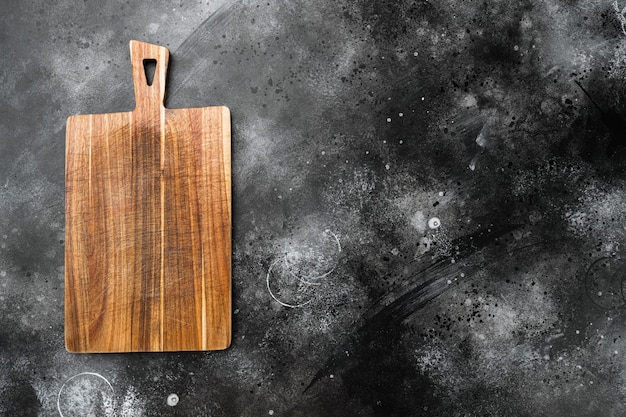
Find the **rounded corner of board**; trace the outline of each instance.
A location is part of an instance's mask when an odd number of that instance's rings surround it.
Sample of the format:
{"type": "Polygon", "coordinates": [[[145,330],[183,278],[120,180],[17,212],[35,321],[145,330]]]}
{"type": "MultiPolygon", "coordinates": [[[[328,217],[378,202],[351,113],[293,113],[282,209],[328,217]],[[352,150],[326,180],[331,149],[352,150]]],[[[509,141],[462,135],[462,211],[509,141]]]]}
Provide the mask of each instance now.
{"type": "Polygon", "coordinates": [[[218,351],[222,351],[226,350],[230,348],[232,344],[232,339],[229,337],[225,342],[224,340],[224,344],[218,346],[213,349],[213,350],[218,351]]]}
{"type": "Polygon", "coordinates": [[[73,346],[72,345],[70,341],[69,342],[67,338],[65,340],[65,348],[66,352],[74,354],[82,353],[83,352],[73,346]]]}

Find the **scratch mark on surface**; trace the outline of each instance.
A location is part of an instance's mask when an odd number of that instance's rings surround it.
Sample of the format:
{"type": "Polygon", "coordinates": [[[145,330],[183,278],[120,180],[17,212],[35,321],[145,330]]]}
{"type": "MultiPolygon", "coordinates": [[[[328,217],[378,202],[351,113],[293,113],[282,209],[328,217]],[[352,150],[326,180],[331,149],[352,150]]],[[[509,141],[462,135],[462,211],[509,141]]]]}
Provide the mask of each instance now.
{"type": "Polygon", "coordinates": [[[198,53],[198,45],[205,45],[209,44],[208,42],[221,27],[226,25],[233,17],[233,11],[238,2],[234,2],[231,4],[225,4],[221,6],[196,29],[185,40],[176,51],[177,58],[182,60],[188,55],[195,55],[195,59],[192,61],[197,63],[187,72],[187,76],[181,81],[176,88],[171,90],[170,97],[174,95],[190,81],[205,64],[209,58],[198,53]]]}
{"type": "Polygon", "coordinates": [[[617,17],[620,22],[622,30],[625,36],[626,34],[626,7],[620,10],[619,5],[617,0],[613,4],[614,9],[617,15],[617,17]]]}
{"type": "Polygon", "coordinates": [[[303,392],[307,391],[333,369],[343,365],[354,357],[368,349],[369,341],[382,336],[388,342],[403,321],[427,305],[450,288],[450,283],[462,269],[466,278],[480,270],[483,261],[463,265],[462,261],[481,251],[504,235],[520,227],[519,225],[506,225],[490,226],[463,237],[457,240],[458,251],[454,258],[450,256],[436,260],[424,267],[418,262],[412,268],[416,268],[407,279],[411,285],[407,288],[402,289],[403,293],[396,296],[394,291],[379,300],[370,308],[361,325],[353,335],[334,353],[327,360],[315,375],[303,392]],[[341,353],[349,351],[356,351],[357,355],[346,356],[341,353]],[[396,297],[387,303],[389,295],[396,297]]]}
{"type": "Polygon", "coordinates": [[[626,121],[619,114],[612,110],[605,110],[596,102],[592,96],[582,85],[579,81],[575,80],[575,83],[588,98],[600,114],[602,122],[608,129],[612,137],[607,147],[606,152],[607,156],[613,157],[619,148],[624,148],[626,145],[626,135],[624,134],[626,125],[626,121]]]}
{"type": "Polygon", "coordinates": [[[339,239],[336,234],[331,231],[331,230],[328,229],[324,232],[331,234],[335,240],[337,244],[338,250],[338,252],[341,252],[342,250],[341,245],[339,239]]]}

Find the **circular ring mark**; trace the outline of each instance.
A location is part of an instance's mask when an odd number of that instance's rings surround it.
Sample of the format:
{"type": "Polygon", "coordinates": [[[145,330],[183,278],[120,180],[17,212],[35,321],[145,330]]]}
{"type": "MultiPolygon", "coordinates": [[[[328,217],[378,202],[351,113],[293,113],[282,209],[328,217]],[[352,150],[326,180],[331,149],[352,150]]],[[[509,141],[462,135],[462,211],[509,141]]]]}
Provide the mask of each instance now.
{"type": "Polygon", "coordinates": [[[61,417],[65,417],[62,411],[61,407],[61,403],[62,393],[67,384],[71,381],[77,378],[84,376],[93,376],[102,380],[105,382],[111,391],[112,394],[114,394],[114,390],[110,382],[103,376],[97,373],[91,372],[82,372],[71,377],[66,380],[61,387],[57,396],[57,409],[61,417]]]}
{"type": "Polygon", "coordinates": [[[440,227],[441,225],[441,221],[440,219],[436,217],[432,217],[432,218],[428,220],[428,225],[430,229],[435,229],[440,227]]]}
{"type": "MultiPolygon", "coordinates": [[[[311,271],[306,272],[306,268],[302,268],[302,266],[290,259],[288,253],[284,253],[284,264],[287,270],[287,273],[301,282],[308,285],[320,285],[320,283],[315,281],[328,277],[335,269],[334,265],[324,273],[316,275],[311,271]],[[294,269],[300,272],[298,273],[293,273],[294,269]],[[301,276],[304,271],[305,277],[301,276]]],[[[329,229],[327,229],[320,234],[326,237],[330,236],[335,240],[331,242],[336,245],[337,254],[342,252],[340,241],[336,234],[329,229]]],[[[318,269],[321,264],[315,265],[314,269],[318,269]]]]}
{"type": "Polygon", "coordinates": [[[167,405],[172,407],[176,406],[179,402],[179,398],[177,394],[173,393],[167,397],[167,405]]]}
{"type": "MultiPolygon", "coordinates": [[[[310,259],[312,255],[305,250],[306,256],[301,258],[297,256],[292,260],[286,252],[284,256],[276,258],[270,265],[266,277],[266,283],[267,289],[271,297],[277,302],[283,306],[291,308],[298,308],[306,305],[313,301],[313,296],[306,302],[295,304],[283,302],[273,291],[270,284],[272,273],[278,263],[282,263],[282,274],[288,276],[294,281],[286,284],[289,286],[295,283],[303,284],[305,289],[314,286],[322,285],[319,281],[333,273],[335,270],[335,266],[325,264],[328,260],[324,255],[325,250],[320,252],[322,261],[315,263],[311,264],[310,259]],[[314,272],[319,269],[327,270],[320,274],[314,272]]],[[[325,229],[321,234],[325,239],[330,239],[332,246],[336,246],[336,253],[340,253],[342,250],[340,241],[337,235],[329,229],[325,229]]],[[[298,288],[299,292],[301,288],[300,285],[296,285],[298,288]]],[[[320,258],[314,257],[319,261],[320,258]]]]}
{"type": "Polygon", "coordinates": [[[304,306],[308,304],[313,301],[312,299],[300,304],[292,304],[286,303],[277,298],[277,297],[273,292],[270,285],[270,276],[273,268],[279,260],[276,260],[269,266],[266,278],[266,283],[267,289],[271,297],[280,304],[286,307],[293,308],[299,308],[304,306]]]}

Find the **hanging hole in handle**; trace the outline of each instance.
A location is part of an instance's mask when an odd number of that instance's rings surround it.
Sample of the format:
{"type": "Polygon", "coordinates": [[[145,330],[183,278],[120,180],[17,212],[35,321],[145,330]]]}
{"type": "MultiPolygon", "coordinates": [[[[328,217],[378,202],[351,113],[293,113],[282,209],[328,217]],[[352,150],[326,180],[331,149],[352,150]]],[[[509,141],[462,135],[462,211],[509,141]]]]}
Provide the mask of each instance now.
{"type": "Polygon", "coordinates": [[[156,69],[156,65],[157,63],[156,59],[144,59],[143,62],[144,69],[146,81],[148,86],[152,86],[156,69]]]}

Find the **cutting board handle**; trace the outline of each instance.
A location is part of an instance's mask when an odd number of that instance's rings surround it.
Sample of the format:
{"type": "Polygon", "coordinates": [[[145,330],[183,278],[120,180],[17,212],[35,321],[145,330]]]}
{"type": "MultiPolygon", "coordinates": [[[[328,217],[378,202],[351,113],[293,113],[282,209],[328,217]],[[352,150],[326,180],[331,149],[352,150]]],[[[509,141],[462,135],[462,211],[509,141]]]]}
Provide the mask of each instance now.
{"type": "Polygon", "coordinates": [[[136,107],[135,111],[147,111],[151,108],[159,109],[164,107],[165,92],[167,71],[169,59],[169,50],[164,47],[135,40],[131,40],[130,43],[132,70],[136,103],[136,107]],[[156,66],[151,84],[149,84],[146,75],[146,66],[151,60],[156,61],[156,66]]]}

